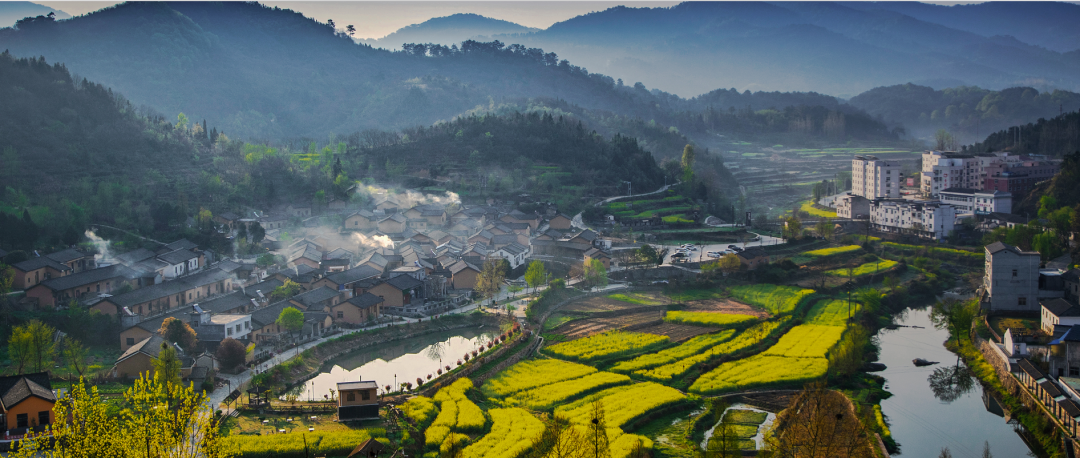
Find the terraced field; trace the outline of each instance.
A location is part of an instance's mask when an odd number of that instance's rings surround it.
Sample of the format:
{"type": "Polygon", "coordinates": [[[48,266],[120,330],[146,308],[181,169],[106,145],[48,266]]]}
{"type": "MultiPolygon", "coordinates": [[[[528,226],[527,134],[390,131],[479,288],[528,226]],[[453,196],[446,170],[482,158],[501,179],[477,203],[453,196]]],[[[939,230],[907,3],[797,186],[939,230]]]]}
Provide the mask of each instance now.
{"type": "Polygon", "coordinates": [[[572,340],[603,332],[615,330],[624,330],[630,327],[662,323],[664,313],[658,310],[654,312],[631,313],[623,316],[581,319],[571,321],[553,329],[552,333],[565,336],[568,340],[572,340]]]}

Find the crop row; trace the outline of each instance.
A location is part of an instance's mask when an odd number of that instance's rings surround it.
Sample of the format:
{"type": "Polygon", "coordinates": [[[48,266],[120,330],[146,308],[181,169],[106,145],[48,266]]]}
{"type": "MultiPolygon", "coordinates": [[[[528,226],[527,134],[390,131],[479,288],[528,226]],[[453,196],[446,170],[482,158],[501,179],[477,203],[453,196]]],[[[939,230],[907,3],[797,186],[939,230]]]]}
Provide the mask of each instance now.
{"type": "Polygon", "coordinates": [[[422,396],[417,396],[402,404],[401,409],[406,416],[415,422],[418,428],[425,429],[438,414],[438,409],[436,403],[430,398],[422,396]]]}
{"type": "Polygon", "coordinates": [[[768,414],[769,413],[750,410],[733,408],[728,410],[724,413],[723,420],[726,422],[736,424],[761,425],[767,418],[768,414]]]}
{"type": "Polygon", "coordinates": [[[531,449],[536,439],[544,431],[544,424],[528,412],[519,408],[509,408],[507,409],[491,409],[489,413],[493,421],[491,431],[481,439],[465,448],[462,455],[467,458],[516,458],[531,449]]]}
{"type": "Polygon", "coordinates": [[[774,314],[782,314],[794,312],[801,300],[815,292],[814,290],[795,287],[763,284],[730,287],[729,291],[732,296],[741,301],[764,308],[774,314]]]}
{"type": "Polygon", "coordinates": [[[555,410],[555,414],[566,418],[576,424],[589,424],[593,417],[593,399],[599,399],[604,408],[606,427],[621,427],[632,420],[653,410],[683,401],[687,398],[677,390],[651,382],[646,382],[617,387],[606,390],[582,400],[561,406],[555,410]]]}
{"type": "Polygon", "coordinates": [[[433,399],[439,404],[440,410],[433,423],[425,432],[427,447],[439,447],[451,431],[466,432],[475,432],[482,431],[486,423],[482,410],[474,403],[466,397],[465,393],[474,386],[469,378],[461,378],[451,385],[441,389],[437,392],[433,399]]]}
{"type": "Polygon", "coordinates": [[[941,255],[946,254],[964,258],[979,259],[984,259],[985,253],[960,250],[956,249],[939,247],[930,247],[915,245],[902,244],[891,242],[882,242],[882,245],[888,248],[898,250],[904,252],[915,252],[924,251],[932,255],[941,255]]]}
{"type": "Polygon", "coordinates": [[[669,311],[665,313],[664,321],[684,324],[704,326],[728,326],[742,324],[754,321],[758,318],[751,315],[731,314],[712,312],[669,311]]]}
{"type": "Polygon", "coordinates": [[[804,201],[800,207],[800,211],[805,212],[811,216],[833,218],[837,217],[836,212],[832,211],[827,211],[814,207],[812,201],[804,201]]]}
{"type": "Polygon", "coordinates": [[[774,384],[792,384],[816,379],[826,374],[829,362],[824,358],[794,358],[766,355],[756,355],[745,359],[725,363],[698,378],[689,388],[690,392],[704,395],[753,388],[774,384]]]}
{"type": "Polygon", "coordinates": [[[606,296],[607,298],[635,304],[648,306],[661,305],[665,302],[641,293],[617,293],[606,296]]]}
{"type": "Polygon", "coordinates": [[[496,376],[484,383],[481,390],[487,397],[501,398],[517,392],[584,376],[598,371],[590,366],[553,359],[537,359],[520,362],[501,372],[496,376]]]}
{"type": "Polygon", "coordinates": [[[845,326],[849,315],[855,313],[859,308],[859,304],[855,302],[851,302],[850,311],[847,300],[829,299],[822,299],[815,304],[809,311],[804,323],[811,324],[833,326],[845,326]]]}
{"type": "Polygon", "coordinates": [[[741,333],[732,340],[713,347],[707,350],[671,363],[648,370],[640,370],[633,372],[649,379],[659,381],[667,381],[685,374],[698,365],[722,356],[733,354],[751,347],[768,338],[791,318],[786,318],[781,320],[764,322],[754,326],[741,333]]]}
{"type": "Polygon", "coordinates": [[[619,362],[611,370],[627,373],[671,363],[694,355],[704,350],[729,340],[735,335],[735,330],[727,330],[717,333],[697,336],[677,346],[654,353],[645,354],[631,360],[619,362]]]}
{"type": "MultiPolygon", "coordinates": [[[[898,264],[896,261],[888,260],[882,260],[879,262],[873,262],[865,263],[853,269],[850,276],[855,277],[880,273],[893,268],[898,264]]],[[[837,269],[826,271],[826,275],[840,277],[847,277],[849,274],[846,268],[840,268],[842,269],[837,269]]]]}
{"type": "Polygon", "coordinates": [[[828,352],[842,337],[845,327],[839,326],[828,326],[807,324],[796,326],[780,338],[777,343],[762,353],[763,355],[778,356],[793,358],[825,358],[828,352]]]}
{"type": "MultiPolygon", "coordinates": [[[[343,456],[349,453],[356,445],[374,437],[371,431],[365,430],[348,430],[346,431],[333,431],[298,434],[276,434],[268,436],[246,435],[231,435],[222,438],[222,449],[234,452],[241,456],[258,458],[280,456],[300,456],[309,451],[324,455],[336,455],[343,456]]],[[[386,444],[385,439],[379,439],[386,444]]]]}
{"type": "Polygon", "coordinates": [[[660,335],[634,332],[612,331],[554,345],[545,349],[546,352],[556,356],[568,359],[582,361],[590,361],[602,358],[617,357],[656,349],[665,345],[669,342],[669,337],[660,335]]]}
{"type": "Polygon", "coordinates": [[[860,250],[862,246],[856,245],[848,245],[844,246],[827,248],[805,252],[804,255],[815,257],[825,257],[840,254],[848,253],[860,250]]]}
{"type": "Polygon", "coordinates": [[[568,380],[524,391],[519,392],[507,398],[507,404],[525,407],[534,410],[551,410],[556,406],[582,394],[594,390],[629,383],[631,379],[625,375],[608,372],[596,372],[580,378],[568,380]]]}

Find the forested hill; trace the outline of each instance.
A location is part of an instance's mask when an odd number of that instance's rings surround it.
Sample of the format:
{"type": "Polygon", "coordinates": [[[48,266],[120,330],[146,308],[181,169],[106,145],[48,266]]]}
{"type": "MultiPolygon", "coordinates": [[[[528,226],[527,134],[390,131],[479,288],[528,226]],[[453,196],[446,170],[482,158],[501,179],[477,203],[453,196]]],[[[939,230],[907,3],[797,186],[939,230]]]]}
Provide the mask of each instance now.
{"type": "MultiPolygon", "coordinates": [[[[19,56],[44,56],[51,62],[61,62],[74,72],[122,92],[137,105],[147,105],[172,118],[179,112],[207,121],[232,135],[254,140],[308,136],[317,138],[371,128],[398,129],[448,120],[461,113],[512,98],[546,97],[695,131],[690,122],[726,133],[729,126],[739,126],[741,139],[755,139],[757,125],[771,124],[771,131],[787,131],[803,139],[823,135],[824,113],[809,122],[817,126],[806,130],[806,116],[795,113],[799,123],[775,117],[750,124],[715,122],[720,116],[709,117],[708,111],[779,109],[809,103],[824,103],[816,112],[836,110],[835,99],[816,95],[718,92],[689,100],[590,72],[541,49],[498,43],[465,42],[459,47],[411,45],[396,53],[355,44],[346,34],[294,12],[248,3],[181,2],[177,3],[127,3],[65,21],[42,19],[21,21],[16,29],[0,29],[0,46],[19,56]]],[[[892,139],[882,124],[866,130],[851,129],[854,138],[892,139]]],[[[842,112],[874,123],[871,117],[849,106],[842,112]]]]}
{"type": "Polygon", "coordinates": [[[946,129],[966,144],[980,140],[991,132],[1080,109],[1080,94],[1062,90],[1042,92],[1030,87],[1015,87],[997,91],[973,87],[959,87],[940,90],[908,83],[901,85],[875,88],[850,99],[848,103],[890,123],[903,125],[915,137],[931,137],[939,129],[946,129]]]}
{"type": "Polygon", "coordinates": [[[491,41],[480,39],[499,34],[516,34],[533,32],[538,29],[523,26],[512,22],[490,18],[475,14],[454,14],[449,16],[433,18],[418,24],[414,24],[398,30],[382,38],[363,40],[359,41],[375,47],[393,50],[399,49],[403,43],[433,43],[449,46],[471,39],[476,39],[480,41],[491,41]]]}
{"type": "Polygon", "coordinates": [[[989,134],[983,141],[975,143],[968,148],[973,151],[981,152],[986,151],[1011,151],[1023,154],[1041,154],[1059,158],[1073,152],[1080,151],[1080,111],[1075,111],[1052,117],[1048,119],[1040,118],[1036,122],[1015,125],[989,134]]]}

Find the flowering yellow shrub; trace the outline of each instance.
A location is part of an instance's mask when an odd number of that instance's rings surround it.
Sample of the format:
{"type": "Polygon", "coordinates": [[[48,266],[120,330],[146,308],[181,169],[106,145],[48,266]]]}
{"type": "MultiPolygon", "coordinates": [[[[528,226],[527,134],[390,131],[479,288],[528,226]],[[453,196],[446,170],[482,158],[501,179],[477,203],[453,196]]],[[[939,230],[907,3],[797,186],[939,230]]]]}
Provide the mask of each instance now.
{"type": "Polygon", "coordinates": [[[759,387],[764,385],[808,381],[824,376],[827,372],[828,362],[825,358],[794,358],[766,355],[757,355],[749,358],[726,363],[698,378],[689,388],[689,392],[706,395],[759,387]]]}
{"type": "MultiPolygon", "coordinates": [[[[882,260],[879,262],[873,262],[865,263],[852,270],[851,276],[858,277],[866,275],[875,274],[887,271],[899,264],[895,261],[889,260],[882,260]]],[[[848,275],[847,269],[834,269],[834,270],[825,271],[826,275],[840,277],[847,277],[848,275]]]]}
{"type": "Polygon", "coordinates": [[[856,251],[861,249],[861,246],[857,245],[848,245],[844,246],[827,248],[805,252],[805,255],[813,257],[824,257],[856,251]]]}
{"type": "Polygon", "coordinates": [[[699,335],[677,346],[654,353],[645,354],[631,360],[617,363],[611,370],[626,373],[671,363],[694,355],[700,352],[730,339],[735,334],[735,330],[726,330],[718,333],[699,335]]]}
{"type": "MultiPolygon", "coordinates": [[[[847,300],[824,299],[817,302],[807,315],[805,322],[809,324],[836,326],[846,326],[849,310],[847,300]]],[[[860,309],[858,302],[851,302],[850,312],[852,315],[860,309]]]]}
{"type": "Polygon", "coordinates": [[[668,344],[669,336],[632,332],[610,331],[571,341],[557,344],[545,349],[548,353],[563,358],[581,361],[589,361],[606,357],[614,357],[637,353],[668,344]]]}
{"type": "Polygon", "coordinates": [[[501,372],[496,376],[486,381],[480,390],[488,397],[501,398],[516,392],[580,377],[596,372],[596,368],[580,364],[552,359],[537,359],[520,362],[501,372]]]}
{"type": "Polygon", "coordinates": [[[780,320],[764,322],[754,326],[741,333],[731,340],[693,355],[665,365],[646,370],[640,370],[633,372],[649,379],[659,381],[667,381],[685,374],[698,364],[706,362],[720,356],[736,353],[757,344],[771,335],[790,319],[790,316],[780,320]]]}
{"type": "Polygon", "coordinates": [[[434,401],[430,398],[421,396],[417,396],[402,404],[401,409],[406,416],[415,422],[420,429],[425,429],[438,413],[438,409],[434,401]]]}
{"type": "Polygon", "coordinates": [[[555,414],[566,418],[575,424],[586,424],[590,422],[592,417],[592,403],[594,399],[600,399],[604,407],[607,427],[621,427],[626,423],[652,410],[686,399],[684,395],[675,389],[651,382],[645,382],[632,385],[613,388],[601,392],[582,400],[556,408],[555,414]]]}

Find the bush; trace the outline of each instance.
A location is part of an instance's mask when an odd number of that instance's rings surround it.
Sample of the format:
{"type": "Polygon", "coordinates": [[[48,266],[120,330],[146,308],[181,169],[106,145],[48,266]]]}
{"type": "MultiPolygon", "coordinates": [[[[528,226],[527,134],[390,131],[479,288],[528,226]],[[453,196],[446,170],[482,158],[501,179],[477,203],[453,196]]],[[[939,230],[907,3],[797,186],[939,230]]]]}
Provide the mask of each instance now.
{"type": "Polygon", "coordinates": [[[246,358],[246,347],[240,342],[234,338],[228,337],[221,342],[215,354],[216,357],[220,363],[223,370],[231,370],[237,366],[243,364],[246,358]]]}

